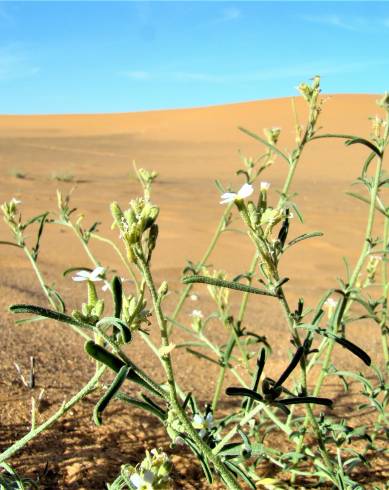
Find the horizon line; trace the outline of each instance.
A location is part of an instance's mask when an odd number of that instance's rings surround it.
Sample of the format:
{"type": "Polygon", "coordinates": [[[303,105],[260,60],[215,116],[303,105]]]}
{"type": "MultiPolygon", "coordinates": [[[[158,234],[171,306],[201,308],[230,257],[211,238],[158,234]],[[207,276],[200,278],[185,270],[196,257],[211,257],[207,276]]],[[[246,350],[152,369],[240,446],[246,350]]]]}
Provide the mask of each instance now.
{"type": "MultiPolygon", "coordinates": [[[[299,94],[286,96],[254,99],[241,101],[231,102],[185,107],[173,107],[154,109],[135,110],[104,112],[76,112],[62,113],[63,112],[53,113],[0,113],[0,117],[61,117],[66,116],[70,117],[77,116],[101,116],[133,114],[140,114],[162,112],[183,111],[209,109],[216,108],[257,103],[269,101],[269,102],[278,100],[298,98],[303,97],[299,94]]],[[[323,96],[337,97],[342,96],[379,97],[384,94],[378,93],[350,92],[326,92],[320,94],[323,96]]]]}

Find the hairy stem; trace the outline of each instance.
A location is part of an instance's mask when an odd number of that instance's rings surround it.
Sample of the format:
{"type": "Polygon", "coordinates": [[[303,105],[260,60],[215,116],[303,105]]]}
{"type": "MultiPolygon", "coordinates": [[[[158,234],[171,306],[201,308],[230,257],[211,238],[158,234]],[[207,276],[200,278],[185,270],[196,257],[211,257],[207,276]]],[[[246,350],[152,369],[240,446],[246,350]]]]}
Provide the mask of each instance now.
{"type": "MultiPolygon", "coordinates": [[[[213,454],[210,448],[199,436],[177,398],[176,388],[172,364],[170,354],[167,353],[162,356],[162,360],[166,375],[169,389],[171,409],[175,414],[188,434],[194,442],[198,448],[214,466],[216,470],[225,482],[229,490],[242,490],[232,473],[227,469],[219,457],[213,454]]],[[[141,271],[151,295],[156,316],[160,331],[162,344],[165,348],[169,346],[169,338],[167,328],[167,323],[163,313],[157,291],[148,265],[140,253],[138,256],[138,263],[141,271]]]]}

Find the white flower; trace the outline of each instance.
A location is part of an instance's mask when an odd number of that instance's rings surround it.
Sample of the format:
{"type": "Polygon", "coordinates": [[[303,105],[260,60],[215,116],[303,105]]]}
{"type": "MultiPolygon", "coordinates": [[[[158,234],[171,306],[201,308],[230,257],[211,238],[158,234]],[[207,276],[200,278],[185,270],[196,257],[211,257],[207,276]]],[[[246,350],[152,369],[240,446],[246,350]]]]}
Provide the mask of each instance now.
{"type": "Polygon", "coordinates": [[[247,183],[245,183],[239,190],[237,193],[233,192],[227,192],[223,194],[222,193],[220,204],[224,204],[233,202],[236,200],[240,200],[245,198],[249,196],[253,193],[254,189],[252,185],[247,183]]]}
{"type": "Polygon", "coordinates": [[[329,308],[336,308],[337,304],[337,300],[336,302],[333,298],[329,298],[325,301],[324,306],[325,306],[329,308]]]}
{"type": "Polygon", "coordinates": [[[15,198],[12,198],[10,202],[16,205],[21,204],[22,201],[15,198]]]}
{"type": "Polygon", "coordinates": [[[270,182],[262,181],[260,184],[260,189],[261,191],[265,191],[269,190],[270,186],[271,186],[270,182]]]}
{"type": "Polygon", "coordinates": [[[134,489],[139,490],[153,490],[154,473],[148,470],[144,470],[143,476],[137,473],[135,473],[130,477],[130,481],[133,486],[134,489]]]}
{"type": "Polygon", "coordinates": [[[199,430],[199,435],[202,439],[203,438],[209,430],[213,428],[215,425],[212,413],[210,411],[205,418],[199,414],[195,414],[192,423],[194,428],[199,430]]]}
{"type": "Polygon", "coordinates": [[[193,301],[197,301],[199,299],[198,296],[199,295],[193,294],[190,295],[190,300],[193,301]]]}
{"type": "Polygon", "coordinates": [[[105,270],[106,269],[101,266],[97,267],[91,272],[85,270],[81,270],[77,272],[75,276],[72,277],[73,281],[79,282],[88,280],[94,282],[100,281],[102,280],[99,276],[104,273],[105,270]]]}
{"type": "Polygon", "coordinates": [[[194,318],[198,318],[200,319],[204,317],[204,316],[201,310],[195,309],[194,309],[190,315],[191,316],[194,318]]]}
{"type": "Polygon", "coordinates": [[[382,256],[378,255],[371,255],[371,259],[375,260],[376,261],[382,261],[382,256]]]}

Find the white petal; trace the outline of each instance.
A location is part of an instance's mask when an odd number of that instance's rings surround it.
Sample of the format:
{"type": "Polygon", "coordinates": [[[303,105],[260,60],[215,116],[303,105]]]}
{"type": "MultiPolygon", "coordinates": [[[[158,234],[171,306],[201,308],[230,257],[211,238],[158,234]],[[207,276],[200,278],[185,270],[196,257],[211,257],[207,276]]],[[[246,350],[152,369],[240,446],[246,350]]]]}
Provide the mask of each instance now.
{"type": "Polygon", "coordinates": [[[236,199],[237,195],[236,193],[231,192],[227,192],[223,194],[222,193],[220,204],[224,204],[232,202],[236,199]]]}
{"type": "Polygon", "coordinates": [[[195,318],[203,318],[204,316],[201,310],[195,309],[194,309],[191,314],[192,317],[195,318]]]}
{"type": "Polygon", "coordinates": [[[108,282],[104,282],[106,283],[102,286],[101,290],[104,292],[108,290],[109,288],[109,284],[108,282]]]}
{"type": "Polygon", "coordinates": [[[262,181],[260,184],[260,189],[261,191],[265,190],[267,191],[270,187],[271,186],[270,182],[262,181]]]}
{"type": "Polygon", "coordinates": [[[97,276],[101,275],[105,270],[105,268],[100,266],[99,266],[95,268],[90,275],[90,280],[95,281],[99,281],[102,279],[97,276]]]}
{"type": "Polygon", "coordinates": [[[238,192],[238,197],[242,199],[247,197],[251,195],[253,193],[254,189],[252,185],[247,183],[245,183],[240,189],[238,192]]]}
{"type": "Polygon", "coordinates": [[[130,476],[130,482],[134,485],[136,489],[140,488],[144,483],[144,481],[142,477],[138,474],[136,473],[130,476]]]}
{"type": "Polygon", "coordinates": [[[82,277],[86,279],[88,279],[91,273],[85,270],[81,270],[77,272],[76,275],[82,277]]]}
{"type": "Polygon", "coordinates": [[[202,416],[198,414],[195,414],[193,420],[193,425],[196,429],[198,426],[202,427],[204,420],[202,416]]]}
{"type": "Polygon", "coordinates": [[[154,480],[154,473],[148,470],[145,470],[143,476],[143,478],[146,483],[148,483],[152,484],[154,480]]]}
{"type": "Polygon", "coordinates": [[[211,412],[209,412],[206,417],[206,421],[209,425],[213,424],[213,416],[211,412]]]}
{"type": "Polygon", "coordinates": [[[73,281],[78,282],[85,281],[89,278],[78,276],[73,276],[72,279],[73,281]]]}

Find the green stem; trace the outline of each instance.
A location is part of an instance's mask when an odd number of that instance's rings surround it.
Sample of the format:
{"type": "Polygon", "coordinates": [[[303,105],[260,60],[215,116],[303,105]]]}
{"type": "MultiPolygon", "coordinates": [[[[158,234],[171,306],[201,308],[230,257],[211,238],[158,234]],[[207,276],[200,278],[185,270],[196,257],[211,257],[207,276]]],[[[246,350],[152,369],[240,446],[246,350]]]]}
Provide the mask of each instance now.
{"type": "Polygon", "coordinates": [[[84,240],[79,230],[70,220],[67,224],[74,232],[81,242],[82,245],[86,253],[93,264],[97,267],[101,265],[100,263],[94,256],[90,250],[87,244],[84,240]]]}
{"type": "Polygon", "coordinates": [[[382,168],[383,162],[382,158],[379,158],[374,178],[373,186],[370,195],[370,204],[364,242],[359,258],[355,267],[349,283],[349,288],[350,290],[354,287],[356,283],[365,261],[367,256],[369,253],[371,248],[371,244],[372,232],[374,224],[375,218],[375,206],[378,193],[378,189],[382,168]]]}
{"type": "Polygon", "coordinates": [[[39,426],[32,430],[10,447],[0,455],[0,464],[12,456],[26,445],[30,441],[42,432],[51,426],[64,414],[69,410],[78,402],[94,390],[99,380],[102,376],[106,368],[104,365],[99,370],[82,389],[67,402],[62,404],[61,408],[46,421],[39,426]]]}
{"type": "MultiPolygon", "coordinates": [[[[232,473],[226,468],[221,460],[215,455],[206,443],[199,436],[177,398],[177,395],[171,358],[169,352],[161,357],[167,379],[169,390],[171,408],[181,423],[185,431],[191,438],[200,451],[213,465],[226,484],[229,490],[242,490],[232,473]]],[[[160,330],[162,345],[165,347],[169,346],[169,340],[166,320],[163,313],[158,295],[148,265],[145,260],[142,253],[137,252],[138,263],[141,271],[151,295],[155,313],[160,330]]]]}
{"type": "MultiPolygon", "coordinates": [[[[161,357],[157,347],[154,344],[150,338],[150,336],[143,332],[140,332],[140,334],[145,343],[148,345],[155,355],[160,361],[162,363],[161,357]]],[[[176,385],[177,391],[181,399],[185,399],[185,394],[176,382],[176,385]]]]}
{"type": "Polygon", "coordinates": [[[49,291],[46,286],[40,271],[37,264],[35,260],[31,254],[27,246],[23,246],[24,253],[25,253],[29,260],[36,275],[40,285],[48,300],[52,307],[57,311],[57,305],[52,298],[49,291]]]}
{"type": "MultiPolygon", "coordinates": [[[[250,293],[248,292],[244,292],[239,311],[237,319],[237,320],[240,324],[243,320],[248,304],[249,297],[250,293]]],[[[259,257],[258,254],[255,254],[252,260],[249,271],[250,276],[254,273],[259,261],[259,257]]],[[[252,281],[252,279],[249,280],[249,285],[251,285],[252,281]]]]}
{"type": "MultiPolygon", "coordinates": [[[[383,293],[384,303],[381,322],[380,321],[381,334],[381,338],[383,353],[385,361],[386,368],[389,369],[389,358],[388,335],[387,319],[388,307],[388,298],[389,286],[388,282],[387,259],[387,253],[385,252],[382,258],[382,273],[383,293]]],[[[385,251],[388,245],[389,237],[389,218],[385,217],[384,226],[383,243],[385,251]]]]}
{"type": "Polygon", "coordinates": [[[212,403],[211,407],[213,412],[215,412],[220,398],[224,380],[227,366],[235,343],[235,336],[232,334],[229,339],[223,356],[222,363],[217,381],[212,403]]]}

